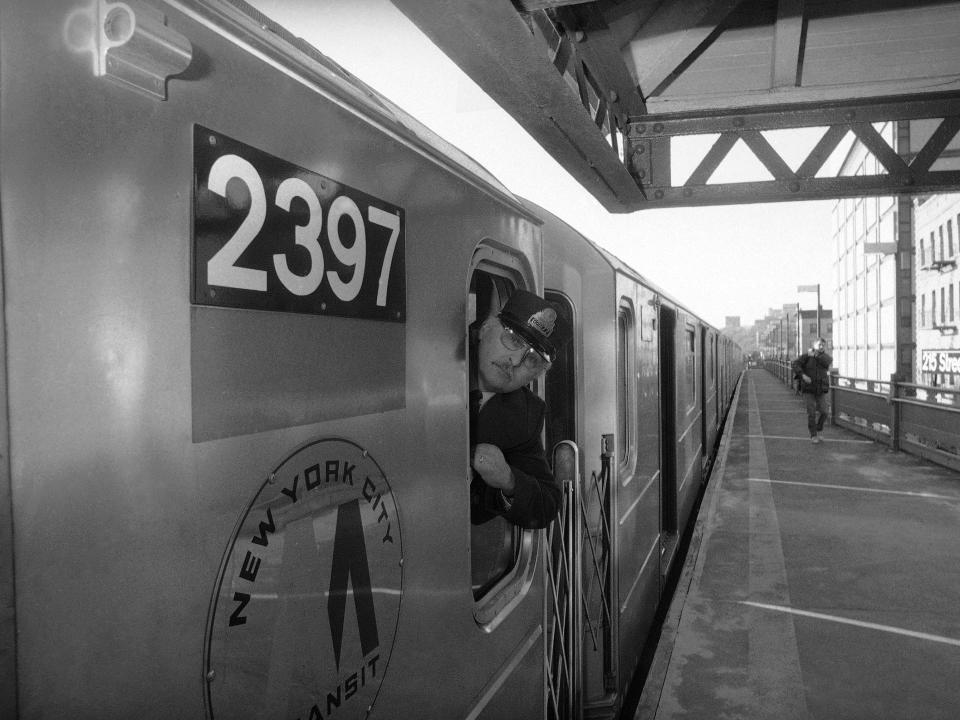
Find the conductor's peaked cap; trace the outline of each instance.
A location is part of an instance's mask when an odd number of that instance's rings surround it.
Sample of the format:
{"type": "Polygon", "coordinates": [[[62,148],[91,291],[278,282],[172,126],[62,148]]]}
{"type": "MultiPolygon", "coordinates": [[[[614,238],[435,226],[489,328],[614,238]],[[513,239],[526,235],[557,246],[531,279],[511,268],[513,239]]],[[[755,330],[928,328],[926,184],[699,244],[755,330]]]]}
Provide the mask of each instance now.
{"type": "Polygon", "coordinates": [[[523,290],[515,290],[498,315],[500,321],[515,331],[535,349],[545,356],[550,362],[554,361],[559,350],[570,340],[572,333],[571,327],[559,314],[555,305],[533,293],[523,290]]]}

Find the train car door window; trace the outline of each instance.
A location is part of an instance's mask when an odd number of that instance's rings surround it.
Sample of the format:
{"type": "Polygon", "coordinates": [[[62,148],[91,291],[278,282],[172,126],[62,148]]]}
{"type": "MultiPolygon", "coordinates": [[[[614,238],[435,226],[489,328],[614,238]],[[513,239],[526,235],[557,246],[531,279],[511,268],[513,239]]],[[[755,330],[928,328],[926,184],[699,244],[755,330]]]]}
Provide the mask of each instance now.
{"type": "Polygon", "coordinates": [[[631,477],[636,461],[636,406],[635,335],[635,325],[633,307],[629,300],[623,299],[618,309],[617,322],[617,393],[618,435],[616,441],[619,445],[619,476],[626,481],[631,477]]]}
{"type": "MultiPolygon", "coordinates": [[[[470,551],[471,585],[474,602],[474,616],[478,625],[491,632],[522,597],[533,581],[536,555],[539,547],[539,533],[534,530],[523,530],[498,515],[476,524],[471,523],[470,551]]],[[[470,334],[475,333],[484,319],[497,313],[515,288],[530,287],[524,276],[516,270],[517,259],[501,250],[482,245],[474,256],[475,265],[470,278],[467,306],[468,344],[473,344],[470,334]]],[[[464,459],[468,478],[472,478],[470,454],[475,443],[473,427],[471,430],[470,447],[464,459]]],[[[468,373],[475,372],[475,368],[469,366],[468,373]]],[[[468,376],[468,388],[472,385],[468,376]]]]}
{"type": "MultiPolygon", "coordinates": [[[[574,364],[574,343],[568,343],[558,355],[545,377],[546,410],[545,427],[546,440],[545,447],[548,451],[548,456],[552,456],[552,450],[559,441],[570,440],[576,443],[576,410],[575,406],[576,388],[576,380],[574,364]]],[[[544,296],[558,307],[559,315],[573,328],[573,307],[568,298],[556,291],[546,291],[544,296]]]]}
{"type": "Polygon", "coordinates": [[[684,409],[688,412],[692,411],[695,407],[698,390],[697,384],[696,365],[696,332],[694,327],[688,323],[686,327],[686,336],[685,349],[686,353],[685,362],[685,377],[686,381],[685,394],[685,405],[684,409]]]}

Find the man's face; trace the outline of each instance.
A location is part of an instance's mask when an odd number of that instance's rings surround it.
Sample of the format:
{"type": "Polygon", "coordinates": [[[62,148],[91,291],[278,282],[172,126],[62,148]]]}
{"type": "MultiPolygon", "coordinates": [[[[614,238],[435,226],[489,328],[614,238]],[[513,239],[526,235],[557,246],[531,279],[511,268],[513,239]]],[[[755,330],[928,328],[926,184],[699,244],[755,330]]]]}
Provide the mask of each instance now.
{"type": "Polygon", "coordinates": [[[817,352],[821,352],[825,351],[825,343],[821,340],[822,341],[817,341],[814,345],[814,350],[817,352]]]}
{"type": "Polygon", "coordinates": [[[497,318],[488,318],[481,327],[477,359],[478,386],[481,391],[503,393],[510,392],[530,383],[549,366],[538,356],[528,357],[529,345],[523,344],[515,350],[507,346],[515,343],[508,332],[497,318]],[[507,333],[507,345],[502,339],[507,333]]]}

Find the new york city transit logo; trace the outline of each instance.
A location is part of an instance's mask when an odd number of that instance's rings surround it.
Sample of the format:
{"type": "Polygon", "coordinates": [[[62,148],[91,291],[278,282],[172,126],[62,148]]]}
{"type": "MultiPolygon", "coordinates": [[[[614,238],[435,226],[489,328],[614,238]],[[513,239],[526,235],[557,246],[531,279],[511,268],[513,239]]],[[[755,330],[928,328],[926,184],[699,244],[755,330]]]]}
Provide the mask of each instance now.
{"type": "Polygon", "coordinates": [[[346,439],[323,439],[306,444],[288,457],[271,473],[242,515],[227,550],[211,604],[206,636],[205,661],[206,706],[209,718],[240,719],[324,720],[367,717],[382,684],[394,643],[402,594],[402,554],[400,521],[394,495],[380,467],[366,451],[346,439]]]}

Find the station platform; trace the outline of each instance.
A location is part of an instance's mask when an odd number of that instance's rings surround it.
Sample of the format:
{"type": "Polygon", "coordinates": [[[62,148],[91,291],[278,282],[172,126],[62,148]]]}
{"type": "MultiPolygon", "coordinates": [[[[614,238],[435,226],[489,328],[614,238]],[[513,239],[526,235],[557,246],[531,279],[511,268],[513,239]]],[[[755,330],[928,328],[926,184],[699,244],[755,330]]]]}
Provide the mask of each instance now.
{"type": "Polygon", "coordinates": [[[889,449],[848,431],[826,425],[822,444],[810,443],[802,399],[765,369],[751,369],[745,373],[723,435],[715,469],[704,496],[690,548],[634,718],[638,720],[704,719],[768,720],[927,720],[960,718],[960,474],[889,449]]]}

